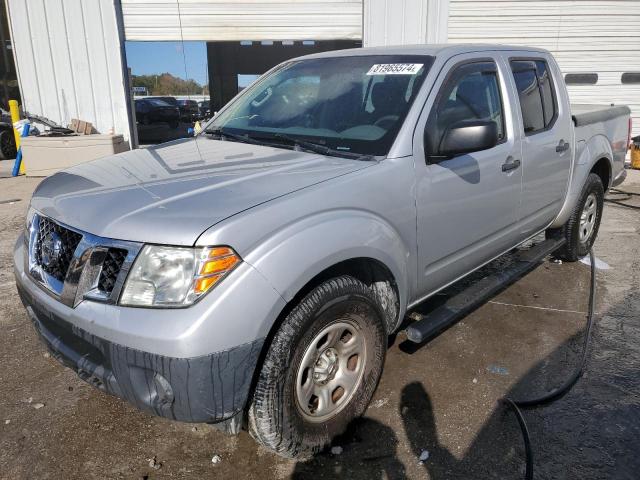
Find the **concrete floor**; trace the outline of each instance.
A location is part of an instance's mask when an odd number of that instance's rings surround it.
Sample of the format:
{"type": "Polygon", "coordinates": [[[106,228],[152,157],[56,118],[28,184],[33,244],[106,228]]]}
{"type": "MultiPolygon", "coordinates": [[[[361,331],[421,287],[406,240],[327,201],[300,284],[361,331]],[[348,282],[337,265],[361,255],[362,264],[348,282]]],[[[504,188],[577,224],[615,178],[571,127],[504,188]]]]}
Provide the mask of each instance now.
{"type": "MultiPolygon", "coordinates": [[[[246,433],[231,438],[206,425],[181,424],[143,414],[119,400],[99,393],[45,354],[18,299],[12,277],[11,249],[22,226],[28,199],[39,180],[24,178],[0,178],[0,441],[0,479],[185,478],[353,478],[370,480],[388,478],[520,478],[523,471],[523,446],[516,420],[497,401],[505,395],[526,396],[552,388],[570,373],[580,351],[588,290],[589,267],[581,263],[561,264],[547,262],[420,349],[407,348],[400,334],[390,347],[382,380],[367,414],[336,442],[345,450],[339,455],[324,454],[306,463],[284,460],[257,446],[246,433]],[[422,465],[417,459],[424,449],[430,456],[422,465]],[[212,456],[219,455],[222,462],[212,465],[212,456]]],[[[588,373],[566,397],[543,409],[525,412],[533,442],[537,479],[567,479],[638,478],[640,425],[640,216],[637,210],[607,204],[596,250],[597,256],[612,267],[598,272],[597,321],[589,357],[588,373]]],[[[640,194],[640,172],[631,171],[622,189],[640,194]]],[[[640,206],[640,195],[625,201],[640,206]]]]}

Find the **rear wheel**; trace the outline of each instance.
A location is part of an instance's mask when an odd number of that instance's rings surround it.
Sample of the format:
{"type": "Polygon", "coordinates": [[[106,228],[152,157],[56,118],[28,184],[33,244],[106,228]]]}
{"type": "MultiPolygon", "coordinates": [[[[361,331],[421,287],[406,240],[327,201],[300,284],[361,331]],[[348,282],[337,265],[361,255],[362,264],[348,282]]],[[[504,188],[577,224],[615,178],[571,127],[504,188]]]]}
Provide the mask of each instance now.
{"type": "Polygon", "coordinates": [[[382,313],[371,290],[359,280],[349,276],[341,276],[324,282],[309,293],[288,315],[273,339],[262,367],[248,414],[250,434],[261,444],[285,457],[302,457],[317,452],[330,443],[334,437],[344,432],[350,421],[364,413],[369,403],[380,378],[386,350],[386,334],[382,313]]]}
{"type": "Polygon", "coordinates": [[[566,241],[565,245],[554,254],[565,261],[575,261],[588,254],[597,236],[601,220],[604,201],[604,189],[601,178],[592,172],[588,177],[574,211],[565,225],[557,229],[550,229],[546,231],[547,238],[565,237],[566,241]]]}

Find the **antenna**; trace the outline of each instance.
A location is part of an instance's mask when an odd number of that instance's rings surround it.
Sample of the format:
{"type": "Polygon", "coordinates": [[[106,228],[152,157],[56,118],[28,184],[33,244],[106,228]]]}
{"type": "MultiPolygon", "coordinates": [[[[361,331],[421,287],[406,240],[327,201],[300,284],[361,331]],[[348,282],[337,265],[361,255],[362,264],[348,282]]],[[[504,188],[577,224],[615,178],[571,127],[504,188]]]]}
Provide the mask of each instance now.
{"type": "Polygon", "coordinates": [[[190,101],[191,98],[188,86],[188,75],[186,57],[185,46],[181,16],[180,0],[176,0],[176,3],[178,11],[178,17],[180,33],[182,50],[183,61],[185,76],[185,85],[187,85],[187,96],[190,101]]]}

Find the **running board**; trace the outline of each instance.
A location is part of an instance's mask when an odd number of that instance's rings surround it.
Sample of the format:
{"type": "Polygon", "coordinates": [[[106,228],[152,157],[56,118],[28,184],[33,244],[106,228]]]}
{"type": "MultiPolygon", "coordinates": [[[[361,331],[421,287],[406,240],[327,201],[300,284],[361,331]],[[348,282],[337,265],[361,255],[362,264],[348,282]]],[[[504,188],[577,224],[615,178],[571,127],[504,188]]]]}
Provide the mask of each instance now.
{"type": "Polygon", "coordinates": [[[442,305],[425,315],[419,315],[419,319],[408,327],[405,331],[408,340],[415,343],[421,343],[441,332],[484,303],[505,287],[513,283],[531,270],[547,256],[562,247],[566,241],[563,237],[558,239],[548,239],[526,250],[523,250],[516,254],[513,264],[502,271],[491,274],[474,283],[466,289],[450,298],[442,305]]]}

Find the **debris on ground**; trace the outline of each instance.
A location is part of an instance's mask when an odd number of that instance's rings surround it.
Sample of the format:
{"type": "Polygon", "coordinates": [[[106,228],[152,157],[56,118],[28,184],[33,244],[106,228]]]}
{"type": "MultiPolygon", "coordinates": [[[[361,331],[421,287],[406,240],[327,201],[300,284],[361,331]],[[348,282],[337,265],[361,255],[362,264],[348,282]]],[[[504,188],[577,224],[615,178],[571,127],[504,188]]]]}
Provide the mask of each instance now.
{"type": "Polygon", "coordinates": [[[473,378],[472,383],[477,384],[478,382],[477,378],[473,378]]]}
{"type": "Polygon", "coordinates": [[[162,463],[157,461],[157,456],[155,456],[150,459],[148,459],[149,464],[148,462],[149,467],[155,470],[159,470],[162,466],[162,463]]]}
{"type": "Polygon", "coordinates": [[[50,358],[50,356],[51,356],[49,352],[46,352],[43,354],[44,358],[50,358]]]}
{"type": "Polygon", "coordinates": [[[192,432],[197,432],[197,430],[198,430],[196,426],[192,427],[192,432]]]}
{"type": "Polygon", "coordinates": [[[334,455],[339,455],[343,453],[343,447],[339,446],[333,446],[331,449],[331,454],[334,455]]]}
{"type": "Polygon", "coordinates": [[[37,410],[42,408],[46,405],[43,403],[36,403],[32,405],[34,409],[35,409],[37,410]]]}
{"type": "Polygon", "coordinates": [[[6,419],[5,421],[5,425],[6,425],[10,424],[11,420],[10,419],[6,419]]]}
{"type": "Polygon", "coordinates": [[[388,398],[384,397],[386,398],[378,399],[371,403],[371,407],[376,408],[380,408],[384,406],[389,402],[389,398],[388,398]]]}
{"type": "Polygon", "coordinates": [[[496,365],[490,365],[487,367],[487,371],[494,374],[505,376],[509,375],[509,371],[508,368],[496,365]]]}
{"type": "Polygon", "coordinates": [[[31,404],[33,401],[33,397],[29,397],[23,401],[26,403],[31,404]]]}
{"type": "Polygon", "coordinates": [[[222,461],[222,457],[221,456],[216,454],[215,456],[214,454],[211,460],[211,463],[214,464],[218,464],[222,461]]]}
{"type": "Polygon", "coordinates": [[[424,463],[428,459],[430,455],[428,450],[422,450],[422,451],[419,457],[419,462],[420,464],[424,463]]]}

